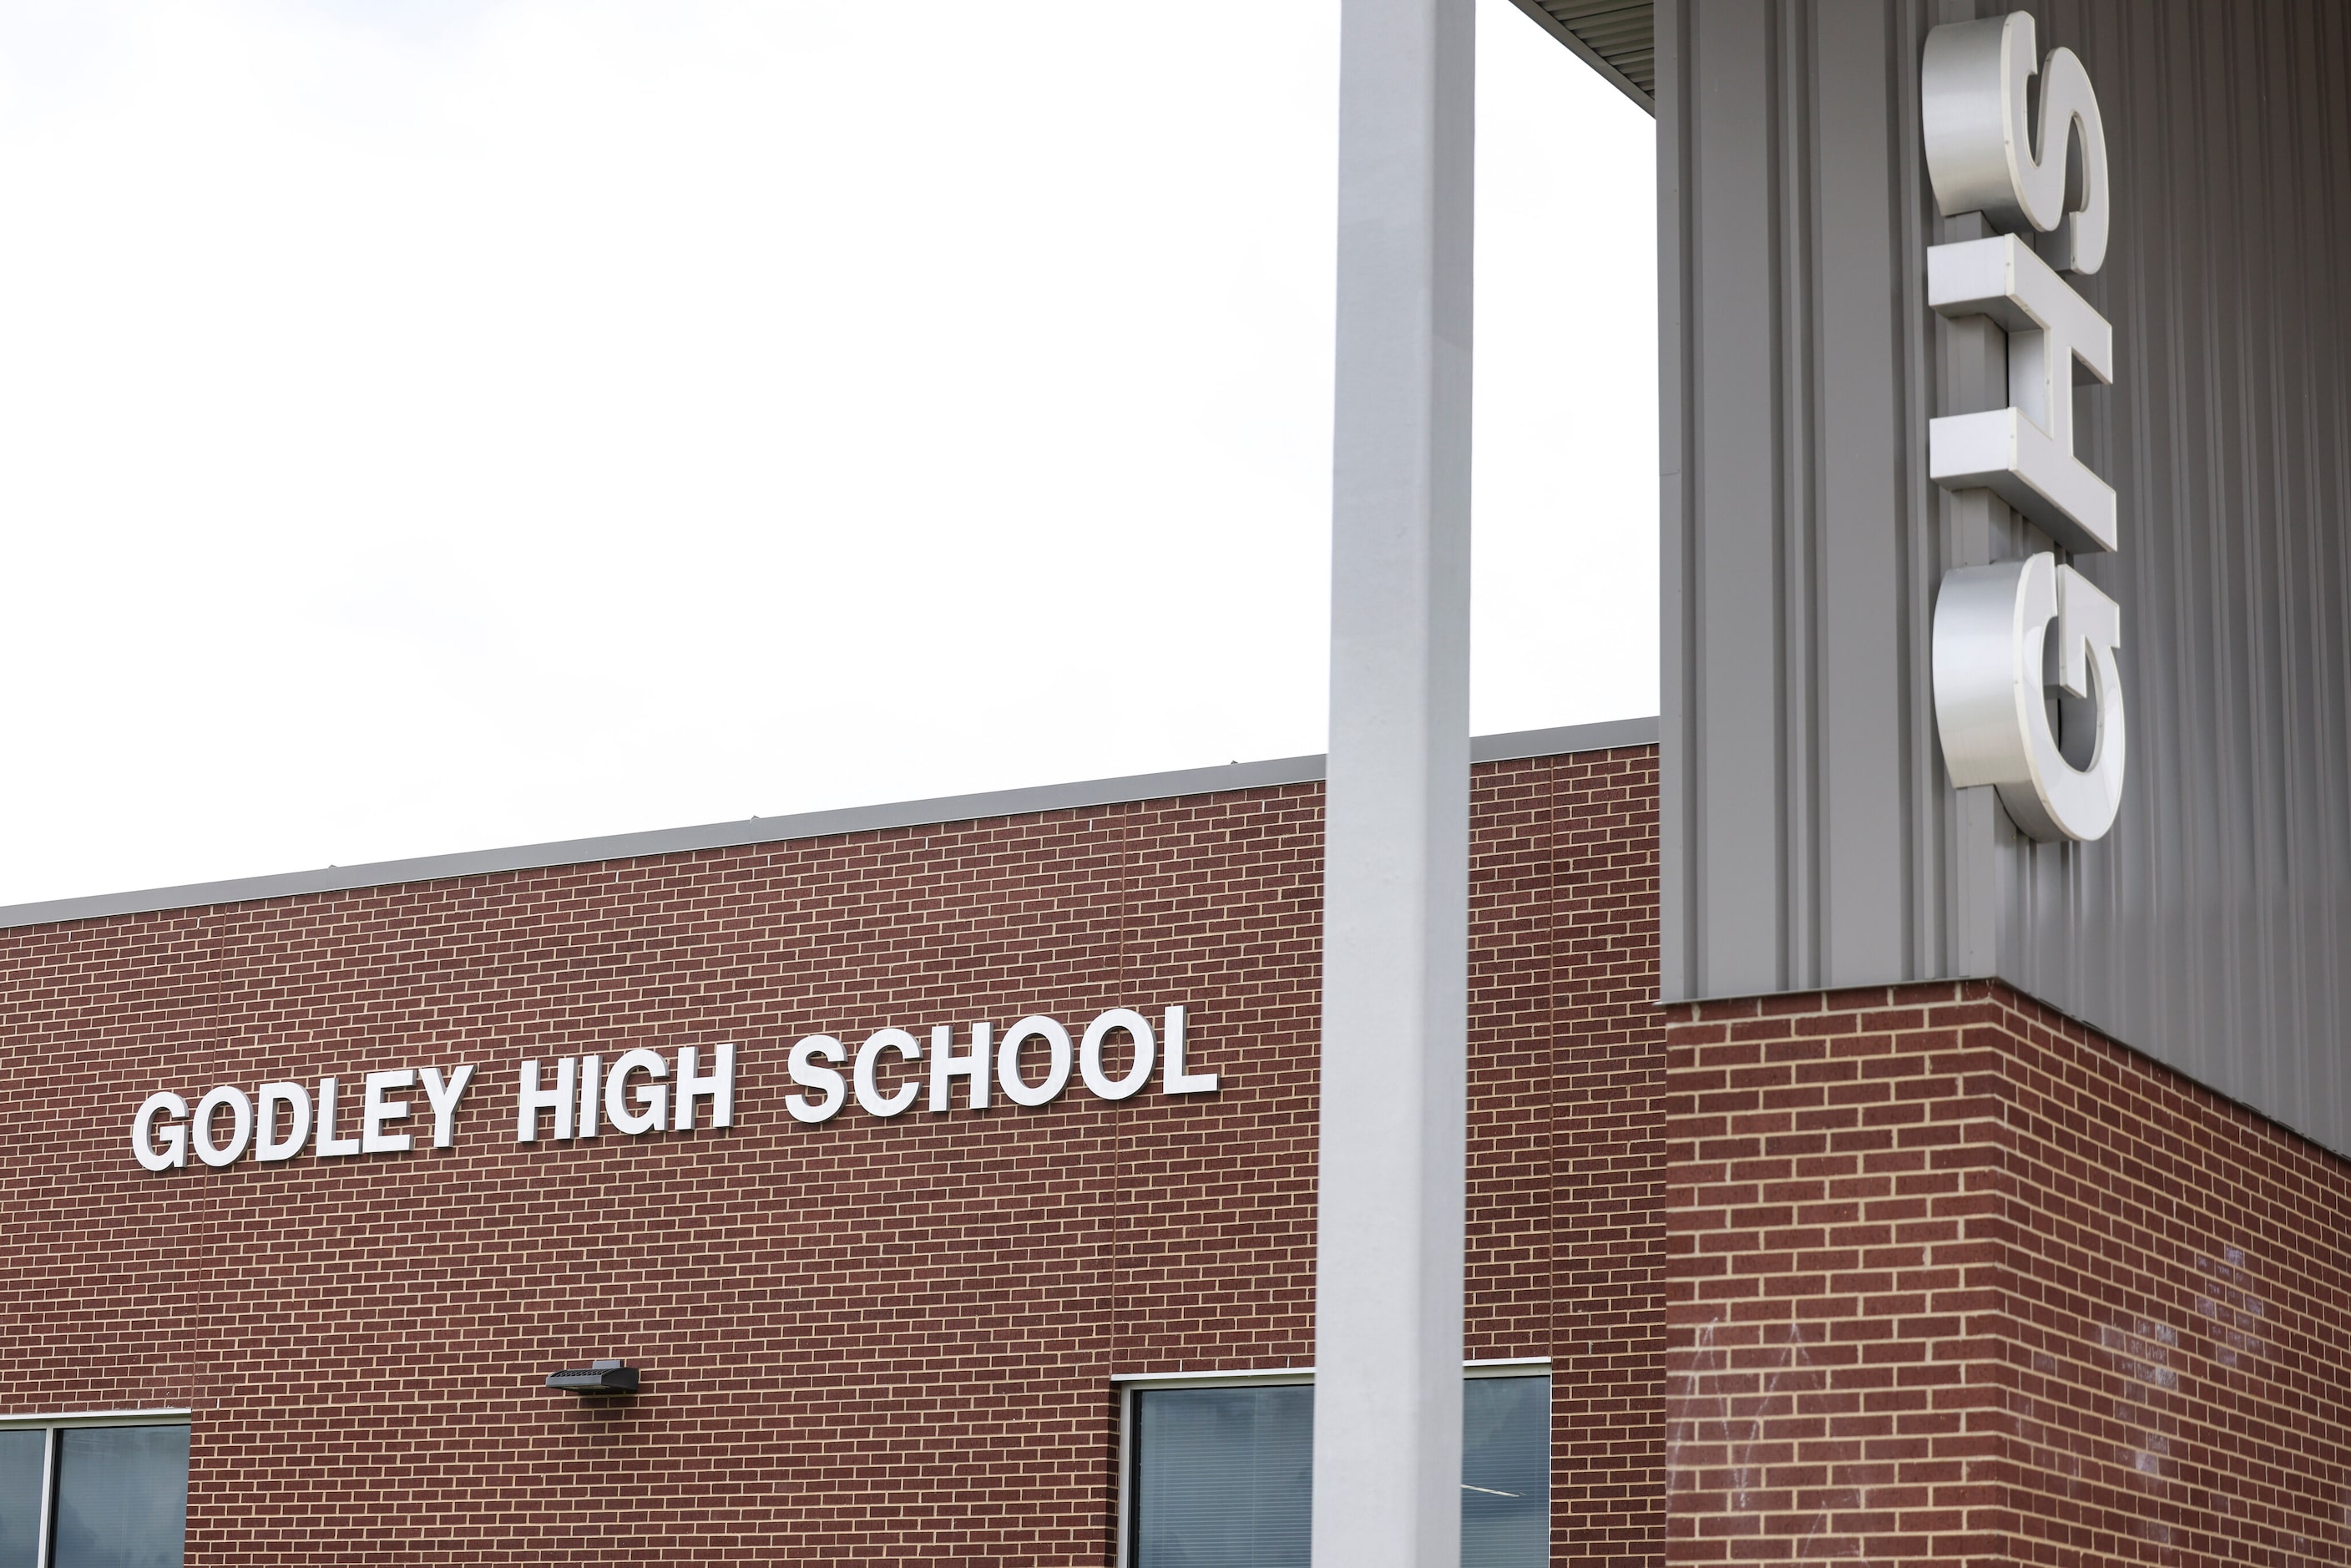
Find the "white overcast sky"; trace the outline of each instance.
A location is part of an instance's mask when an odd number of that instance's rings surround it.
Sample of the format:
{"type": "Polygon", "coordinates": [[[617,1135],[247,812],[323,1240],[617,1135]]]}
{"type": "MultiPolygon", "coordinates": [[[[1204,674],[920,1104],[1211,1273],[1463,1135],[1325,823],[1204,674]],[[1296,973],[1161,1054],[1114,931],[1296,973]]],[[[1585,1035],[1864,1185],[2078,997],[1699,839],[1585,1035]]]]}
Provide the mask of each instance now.
{"type": "MultiPolygon", "coordinates": [[[[1179,9],[1069,0],[0,0],[0,903],[1321,750],[1323,746],[1337,0],[1197,0],[1179,9]]],[[[1658,700],[1652,124],[1502,0],[1481,0],[1474,727],[1484,733],[1654,713],[1658,700]]]]}

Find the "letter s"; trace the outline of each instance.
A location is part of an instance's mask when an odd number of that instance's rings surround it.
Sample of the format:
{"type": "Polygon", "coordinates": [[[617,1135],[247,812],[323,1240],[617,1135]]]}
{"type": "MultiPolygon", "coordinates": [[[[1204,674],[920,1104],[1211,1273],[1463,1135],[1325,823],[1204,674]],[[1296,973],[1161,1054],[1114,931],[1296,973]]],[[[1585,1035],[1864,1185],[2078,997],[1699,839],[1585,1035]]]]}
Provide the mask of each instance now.
{"type": "Polygon", "coordinates": [[[840,1040],[820,1033],[805,1038],[793,1047],[789,1062],[789,1078],[796,1085],[822,1092],[823,1099],[813,1102],[799,1093],[787,1097],[786,1106],[792,1117],[804,1124],[819,1124],[830,1119],[841,1110],[847,1097],[847,1084],[841,1072],[814,1064],[818,1057],[839,1064],[848,1055],[840,1040]]]}

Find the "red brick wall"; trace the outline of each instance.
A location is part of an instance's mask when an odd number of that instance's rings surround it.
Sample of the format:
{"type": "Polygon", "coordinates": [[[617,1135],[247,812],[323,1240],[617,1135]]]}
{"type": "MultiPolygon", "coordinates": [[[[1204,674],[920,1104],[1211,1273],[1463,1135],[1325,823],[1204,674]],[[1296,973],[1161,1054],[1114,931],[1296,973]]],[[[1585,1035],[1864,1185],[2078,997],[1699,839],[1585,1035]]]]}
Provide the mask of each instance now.
{"type": "Polygon", "coordinates": [[[1719,1562],[2339,1563],[2351,1558],[2351,1422],[2346,1344],[2351,1332],[2350,1179],[2337,1158],[1994,984],[1974,982],[1677,1009],[1669,1033],[1671,1301],[1667,1429],[1673,1562],[1719,1562]]]}
{"type": "Polygon", "coordinates": [[[1520,1322],[1519,1340],[1544,1339],[1553,1361],[1553,1556],[1558,1563],[1647,1568],[1663,1563],[1664,1036],[1657,1007],[1655,751],[1648,748],[1558,759],[1482,777],[1473,853],[1471,1055],[1470,1355],[1509,1355],[1501,1325],[1520,1322]],[[1522,1272],[1503,1267],[1527,1234],[1541,1239],[1522,1272]],[[1502,1312],[1499,1286],[1525,1295],[1525,1313],[1502,1312]]]}
{"type": "MultiPolygon", "coordinates": [[[[891,1561],[1097,1565],[1108,1558],[1115,1469],[1113,1371],[1277,1366],[1309,1356],[1320,791],[1301,786],[0,933],[0,1049],[14,1090],[0,1104],[0,1322],[11,1370],[0,1411],[193,1405],[192,1563],[891,1561]],[[1049,1106],[795,1124],[781,1109],[793,1040],[1047,1011],[1073,1024],[1111,1005],[1189,1007],[1194,1063],[1224,1075],[1216,1097],[1102,1103],[1075,1087],[1049,1106]],[[126,1126],[144,1094],[467,1061],[480,1064],[451,1151],[148,1175],[131,1161],[126,1126]],[[733,1130],[517,1146],[511,1111],[519,1059],[723,1041],[741,1048],[733,1130]],[[643,1368],[647,1392],[620,1407],[542,1391],[545,1372],[608,1354],[643,1368]]],[[[1561,1561],[1656,1563],[1661,1556],[1662,1028],[1655,1009],[1654,753],[1644,749],[1492,765],[1478,772],[1470,1354],[1558,1357],[1561,1561]]]]}

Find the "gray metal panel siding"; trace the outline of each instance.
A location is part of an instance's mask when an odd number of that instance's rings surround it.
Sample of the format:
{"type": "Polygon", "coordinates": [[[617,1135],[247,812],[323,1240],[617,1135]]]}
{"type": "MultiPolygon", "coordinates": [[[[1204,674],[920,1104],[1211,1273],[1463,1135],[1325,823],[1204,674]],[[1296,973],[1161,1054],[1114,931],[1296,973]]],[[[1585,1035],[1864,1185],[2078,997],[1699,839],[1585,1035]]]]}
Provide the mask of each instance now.
{"type": "Polygon", "coordinates": [[[2116,833],[2080,850],[2012,842],[2004,852],[2000,972],[2041,998],[2336,1148],[2351,1150],[2351,1097],[2342,1058],[2351,1044],[2351,324],[2341,298],[2351,254],[2351,12],[2331,0],[2268,0],[2259,5],[2064,0],[2038,11],[2045,36],[2080,52],[2098,86],[2114,155],[2115,228],[2108,266],[2082,290],[2116,322],[2119,365],[2114,389],[2077,394],[2083,454],[2121,492],[2123,549],[2085,569],[2124,604],[2132,733],[2128,789],[2116,833]]]}
{"type": "Polygon", "coordinates": [[[1902,969],[1912,944],[1906,844],[1911,807],[1902,747],[1884,743],[1901,713],[1909,645],[1904,608],[1904,531],[1888,524],[1900,515],[1905,419],[1911,406],[1903,395],[1898,249],[1885,213],[1898,192],[1885,150],[1899,144],[1886,61],[1894,31],[1886,10],[1870,5],[1822,30],[1812,44],[1810,79],[1801,84],[1815,121],[1808,136],[1815,204],[1806,239],[1834,238],[1810,250],[1810,361],[1805,391],[1813,437],[1803,464],[1811,481],[1799,505],[1817,519],[1806,582],[1817,594],[1811,688],[1819,695],[1817,813],[1808,836],[1821,847],[1815,967],[1829,986],[1844,985],[1902,969]]]}
{"type": "Polygon", "coordinates": [[[1936,322],[1921,302],[1925,246],[1982,233],[1978,220],[1936,217],[1919,159],[1917,60],[1932,25],[2012,8],[2000,0],[1661,0],[1658,11],[1667,689],[1662,728],[1666,996],[1681,998],[1991,973],[2339,1149],[2351,1143],[2351,323],[2338,297],[2351,235],[2351,13],[2334,0],[2054,0],[2034,6],[2043,48],[2064,43],[2084,56],[2107,116],[2116,205],[2108,265],[2082,289],[2116,325],[2117,384],[2076,393],[2082,453],[2122,494],[2123,550],[2083,565],[2124,606],[2132,777],[2115,832],[2092,847],[2038,846],[2014,833],[1988,791],[1949,789],[1933,727],[1929,650],[1933,596],[1945,570],[2048,546],[1989,495],[1944,496],[1923,477],[1927,418],[2004,402],[2002,340],[1983,324],[1936,322]]]}
{"type": "Polygon", "coordinates": [[[1680,9],[1672,4],[1658,6],[1655,18],[1661,105],[1656,127],[1659,382],[1660,578],[1659,853],[1661,993],[1667,999],[1688,994],[1696,963],[1688,937],[1700,920],[1692,872],[1701,848],[1691,831],[1690,804],[1698,791],[1688,784],[1698,754],[1690,649],[1696,636],[1692,559],[1686,535],[1691,492],[1684,468],[1691,444],[1690,379],[1684,371],[1685,321],[1691,317],[1687,237],[1688,151],[1678,107],[1689,101],[1689,85],[1681,74],[1680,9]]]}
{"type": "Polygon", "coordinates": [[[1695,549],[1709,568],[1694,580],[1694,699],[1709,748],[1744,763],[1738,776],[1692,801],[1709,852],[1697,862],[1699,895],[1719,918],[1699,932],[1700,962],[1729,989],[1776,989],[1785,965],[1783,794],[1784,672],[1781,669],[1782,563],[1790,540],[1778,507],[1779,395],[1774,140],[1775,81],[1750,63],[1771,56],[1766,7],[1744,5],[1705,9],[1709,25],[1688,49],[1693,97],[1708,110],[1691,124],[1695,267],[1693,295],[1698,326],[1737,320],[1749,329],[1705,336],[1703,373],[1692,377],[1694,423],[1700,436],[1693,461],[1695,549]]]}
{"type": "Polygon", "coordinates": [[[1926,23],[1917,6],[1767,0],[1735,5],[1664,0],[1658,6],[1665,639],[1663,989],[1669,1000],[1917,978],[1991,966],[1991,820],[1945,788],[1932,738],[1928,656],[1933,588],[1941,572],[1946,507],[1924,480],[1924,409],[1950,382],[1975,396],[2000,381],[1978,343],[1945,365],[1922,298],[1926,193],[1901,149],[1917,145],[1915,58],[1926,23]]]}

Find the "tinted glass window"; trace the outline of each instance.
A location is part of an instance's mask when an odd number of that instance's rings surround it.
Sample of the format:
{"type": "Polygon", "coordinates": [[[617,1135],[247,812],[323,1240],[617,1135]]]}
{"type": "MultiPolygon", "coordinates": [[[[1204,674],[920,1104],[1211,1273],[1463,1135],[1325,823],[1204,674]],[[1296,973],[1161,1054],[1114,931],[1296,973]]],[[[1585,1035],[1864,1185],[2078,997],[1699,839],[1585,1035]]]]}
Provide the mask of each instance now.
{"type": "Polygon", "coordinates": [[[1313,1391],[1307,1385],[1149,1390],[1136,1395],[1134,1568],[1308,1568],[1313,1391]]]}
{"type": "Polygon", "coordinates": [[[171,1426],[68,1429],[61,1432],[53,1568],[182,1568],[190,1429],[171,1426]]]}
{"type": "MultiPolygon", "coordinates": [[[[1311,1512],[1312,1389],[1304,1385],[1146,1390],[1136,1393],[1131,1540],[1133,1568],[1301,1568],[1308,1563],[1311,1512]]],[[[1462,1568],[1541,1568],[1549,1563],[1550,1379],[1539,1375],[1465,1380],[1462,1520],[1462,1568]]]]}
{"type": "Polygon", "coordinates": [[[1546,1377],[1472,1378],[1465,1382],[1461,1568],[1542,1568],[1550,1562],[1550,1379],[1546,1377]]]}
{"type": "Polygon", "coordinates": [[[45,1430],[0,1430],[0,1568],[34,1568],[37,1561],[37,1536],[47,1434],[45,1430]]]}

